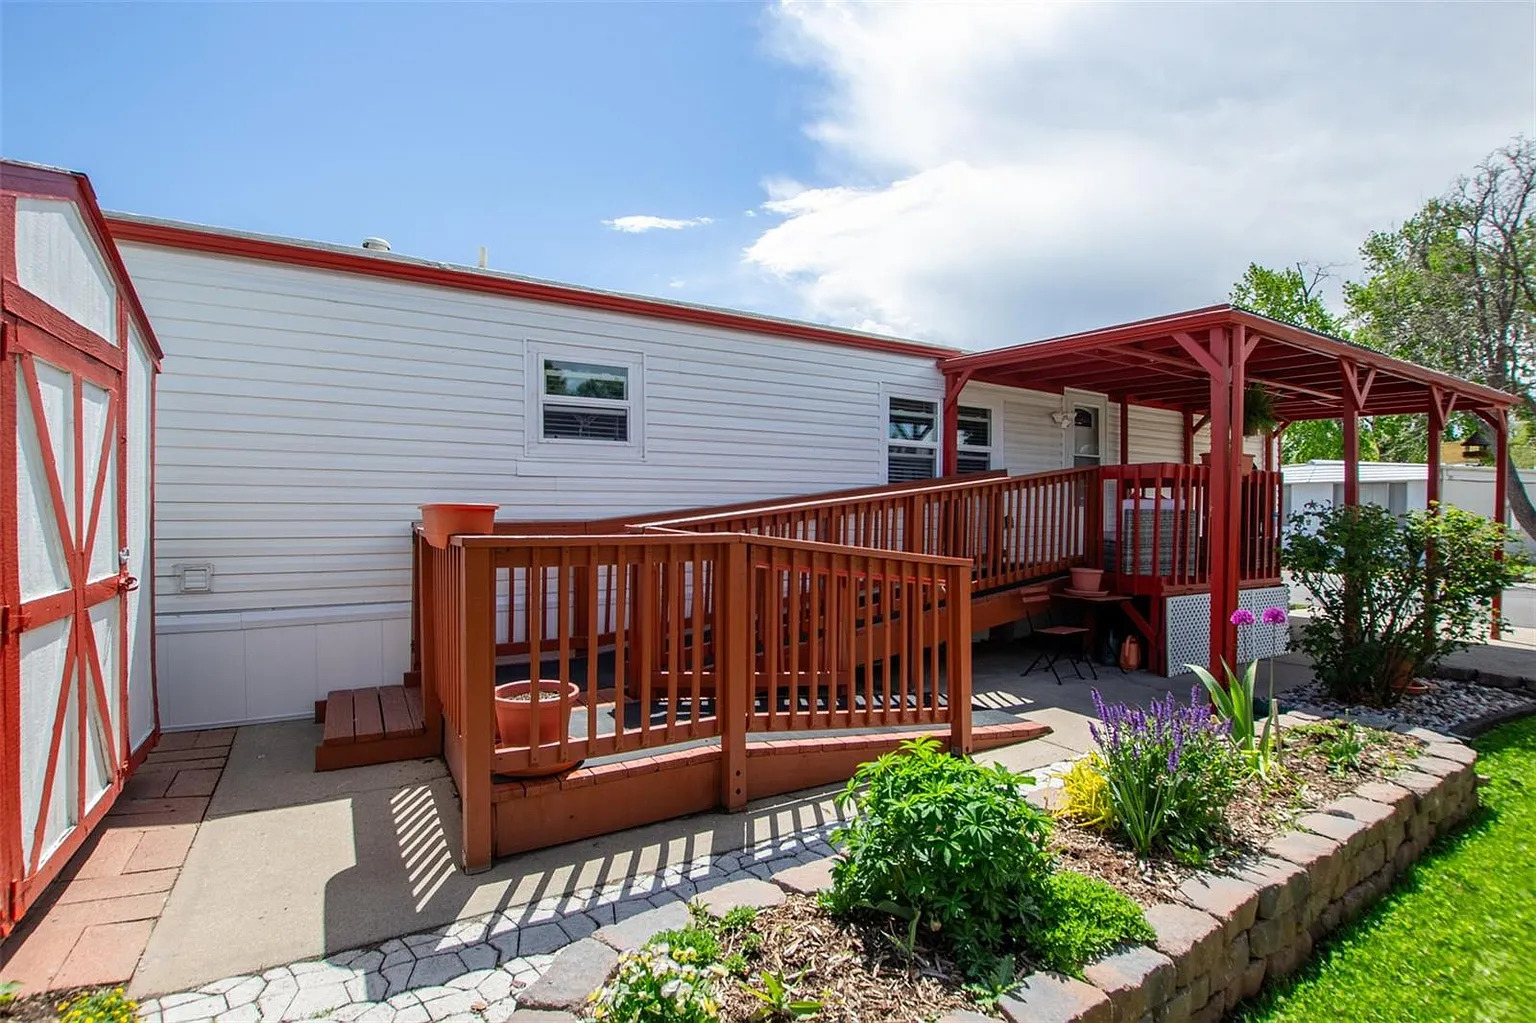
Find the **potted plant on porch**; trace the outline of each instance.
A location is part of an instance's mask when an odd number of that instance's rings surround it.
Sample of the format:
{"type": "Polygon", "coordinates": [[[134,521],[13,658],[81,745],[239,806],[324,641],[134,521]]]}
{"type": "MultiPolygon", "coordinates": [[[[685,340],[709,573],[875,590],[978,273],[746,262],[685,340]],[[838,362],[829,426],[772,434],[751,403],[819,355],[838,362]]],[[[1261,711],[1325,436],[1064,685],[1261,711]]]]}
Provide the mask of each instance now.
{"type": "MultiPolygon", "coordinates": [[[[1244,391],[1243,436],[1249,437],[1265,434],[1275,429],[1278,424],[1272,395],[1261,384],[1250,384],[1244,391]]],[[[1242,457],[1242,471],[1245,476],[1253,470],[1255,460],[1253,455],[1244,453],[1242,457]]],[[[1209,466],[1211,459],[1210,451],[1201,454],[1202,464],[1209,466]]]]}
{"type": "MultiPolygon", "coordinates": [[[[539,745],[544,746],[569,734],[571,710],[580,696],[580,689],[576,684],[555,679],[539,679],[535,681],[518,681],[499,685],[495,688],[494,703],[499,745],[525,748],[531,745],[533,718],[537,715],[539,745]],[[567,697],[562,705],[562,691],[567,697]]],[[[533,767],[507,773],[515,776],[528,777],[560,773],[578,765],[581,760],[557,761],[552,759],[533,767]]]]}

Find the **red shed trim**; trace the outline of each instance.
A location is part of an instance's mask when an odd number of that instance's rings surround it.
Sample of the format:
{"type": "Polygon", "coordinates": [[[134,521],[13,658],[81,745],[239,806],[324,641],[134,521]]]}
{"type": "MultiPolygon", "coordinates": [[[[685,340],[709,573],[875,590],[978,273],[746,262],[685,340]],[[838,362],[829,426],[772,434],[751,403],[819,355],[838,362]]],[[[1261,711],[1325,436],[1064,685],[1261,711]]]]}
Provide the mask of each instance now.
{"type": "MultiPolygon", "coordinates": [[[[157,370],[163,358],[163,353],[114,241],[114,235],[102,212],[89,179],[82,173],[10,160],[0,160],[0,191],[15,195],[70,201],[75,204],[92,235],[113,276],[141,338],[153,357],[157,370]]],[[[124,331],[121,341],[122,352],[127,352],[128,338],[124,331]]],[[[101,344],[112,347],[103,337],[101,344]]],[[[77,333],[90,334],[81,327],[77,333]]]]}
{"type": "Polygon", "coordinates": [[[454,289],[499,296],[740,331],[882,353],[941,359],[961,354],[959,349],[743,312],[594,289],[497,272],[429,261],[396,253],[363,250],[303,240],[267,236],[109,212],[105,220],[118,242],[143,244],[454,289]]]}

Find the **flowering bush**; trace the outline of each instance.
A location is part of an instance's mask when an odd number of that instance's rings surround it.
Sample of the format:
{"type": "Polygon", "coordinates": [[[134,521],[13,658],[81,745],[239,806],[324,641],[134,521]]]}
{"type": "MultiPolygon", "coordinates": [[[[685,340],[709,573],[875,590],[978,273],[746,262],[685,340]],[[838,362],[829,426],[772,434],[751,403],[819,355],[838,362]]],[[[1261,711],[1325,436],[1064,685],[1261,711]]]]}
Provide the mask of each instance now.
{"type": "Polygon", "coordinates": [[[80,996],[58,1005],[60,1023],[134,1023],[138,1018],[137,1003],[127,998],[121,987],[80,996]]]}
{"type": "Polygon", "coordinates": [[[1317,677],[1334,699],[1385,706],[1396,701],[1407,683],[1449,653],[1487,637],[1492,617],[1492,597],[1521,580],[1529,564],[1514,551],[1504,551],[1510,537],[1506,526],[1447,505],[1431,512],[1412,512],[1402,521],[1385,508],[1370,504],[1336,507],[1311,504],[1291,518],[1281,558],[1300,588],[1310,595],[1314,610],[1299,639],[1299,647],[1313,658],[1317,677]]]}
{"type": "MultiPolygon", "coordinates": [[[[1239,675],[1223,662],[1227,681],[1222,682],[1202,666],[1190,664],[1185,666],[1194,671],[1206,689],[1219,717],[1227,724],[1230,738],[1250,766],[1261,776],[1268,776],[1279,761],[1278,707],[1274,698],[1274,670],[1271,656],[1269,670],[1268,712],[1260,732],[1255,715],[1255,689],[1258,661],[1251,662],[1245,672],[1239,675]]],[[[1277,627],[1288,623],[1288,615],[1284,608],[1270,607],[1262,612],[1261,619],[1266,625],[1277,627]]],[[[1254,625],[1257,620],[1250,610],[1238,609],[1229,617],[1232,624],[1241,627],[1254,625]]]]}
{"type": "Polygon", "coordinates": [[[1092,693],[1101,723],[1089,726],[1099,749],[1115,828],[1143,856],[1161,848],[1188,862],[1204,861],[1225,826],[1224,809],[1236,787],[1240,772],[1237,754],[1229,739],[1229,725],[1214,719],[1197,686],[1193,689],[1188,706],[1181,706],[1171,693],[1163,700],[1154,700],[1146,710],[1121,704],[1105,704],[1097,690],[1092,693]]]}
{"type": "MultiPolygon", "coordinates": [[[[617,1023],[705,1023],[719,1018],[719,1006],[715,994],[715,983],[727,974],[721,965],[698,965],[673,958],[672,947],[665,943],[654,943],[622,955],[616,977],[592,996],[592,1015],[595,1020],[617,1023]]],[[[688,960],[695,958],[695,950],[679,948],[678,957],[688,960]]]]}

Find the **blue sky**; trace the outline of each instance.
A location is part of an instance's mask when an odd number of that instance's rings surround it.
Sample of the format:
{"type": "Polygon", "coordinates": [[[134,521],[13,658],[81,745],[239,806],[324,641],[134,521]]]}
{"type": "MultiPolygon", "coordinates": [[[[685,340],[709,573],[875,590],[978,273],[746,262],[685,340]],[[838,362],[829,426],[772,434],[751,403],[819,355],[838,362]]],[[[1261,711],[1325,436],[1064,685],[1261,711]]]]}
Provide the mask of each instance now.
{"type": "Polygon", "coordinates": [[[1536,5],[1526,3],[833,4],[255,5],[0,5],[0,152],[86,171],[109,208],[349,244],[382,234],[402,253],[471,264],[484,244],[495,269],[743,308],[976,347],[996,346],[1220,301],[1249,262],[1329,264],[1339,280],[1358,271],[1357,248],[1370,230],[1391,227],[1518,133],[1536,134],[1536,5]],[[627,216],[679,222],[675,229],[616,231],[627,216]]]}
{"type": "Polygon", "coordinates": [[[400,252],[471,264],[484,244],[497,268],[609,287],[677,295],[670,282],[691,279],[693,292],[751,290],[753,281],[736,272],[737,254],[754,236],[746,211],[761,203],[764,170],[800,175],[815,157],[799,128],[805,73],[765,53],[762,9],[751,5],[62,5],[6,4],[0,11],[3,46],[0,134],[6,156],[86,170],[108,208],[347,244],[381,234],[400,252]],[[622,234],[601,222],[636,214],[715,221],[695,229],[622,234]]]}

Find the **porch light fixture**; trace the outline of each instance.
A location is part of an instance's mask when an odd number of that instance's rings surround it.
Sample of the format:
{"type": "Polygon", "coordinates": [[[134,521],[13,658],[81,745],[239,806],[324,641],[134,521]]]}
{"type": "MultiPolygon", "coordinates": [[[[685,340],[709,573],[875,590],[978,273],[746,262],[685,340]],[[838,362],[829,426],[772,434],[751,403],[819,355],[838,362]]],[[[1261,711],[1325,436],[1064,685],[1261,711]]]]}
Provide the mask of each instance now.
{"type": "Polygon", "coordinates": [[[1067,429],[1073,424],[1074,418],[1073,414],[1065,411],[1055,411],[1051,413],[1051,417],[1057,427],[1063,430],[1067,429]]]}

